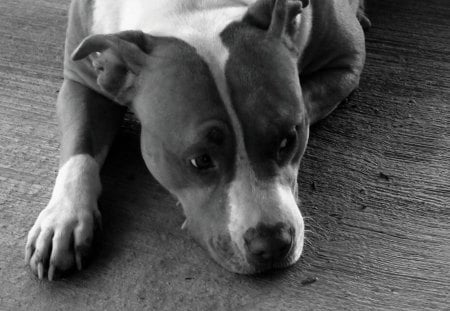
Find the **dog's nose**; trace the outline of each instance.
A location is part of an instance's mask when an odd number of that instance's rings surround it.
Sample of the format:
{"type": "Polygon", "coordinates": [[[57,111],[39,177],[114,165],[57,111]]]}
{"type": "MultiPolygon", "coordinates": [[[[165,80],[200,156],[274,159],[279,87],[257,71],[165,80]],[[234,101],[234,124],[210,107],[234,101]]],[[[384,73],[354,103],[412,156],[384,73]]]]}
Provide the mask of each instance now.
{"type": "Polygon", "coordinates": [[[257,263],[274,262],[283,260],[286,257],[290,250],[293,242],[293,229],[286,224],[282,223],[276,223],[278,224],[270,226],[265,224],[258,224],[256,228],[249,228],[244,235],[245,246],[247,251],[247,255],[250,260],[257,263]]]}

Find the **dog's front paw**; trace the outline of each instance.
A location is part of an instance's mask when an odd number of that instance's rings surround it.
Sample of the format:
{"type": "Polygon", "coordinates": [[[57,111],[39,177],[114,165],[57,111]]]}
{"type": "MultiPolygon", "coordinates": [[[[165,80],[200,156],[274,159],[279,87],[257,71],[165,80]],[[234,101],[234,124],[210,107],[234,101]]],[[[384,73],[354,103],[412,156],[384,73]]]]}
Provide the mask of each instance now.
{"type": "Polygon", "coordinates": [[[77,267],[80,271],[90,252],[95,229],[101,226],[101,216],[97,206],[97,199],[100,189],[98,178],[98,169],[90,170],[85,159],[75,159],[62,167],[58,175],[52,197],[48,205],[39,215],[34,225],[29,232],[25,252],[25,259],[34,273],[38,275],[39,279],[43,278],[46,270],[49,281],[53,279],[56,271],[62,272],[77,267]]]}
{"type": "Polygon", "coordinates": [[[76,265],[79,270],[81,270],[83,263],[89,255],[93,239],[94,230],[95,226],[99,226],[101,217],[96,205],[88,207],[78,206],[78,202],[50,202],[48,206],[41,212],[34,225],[28,234],[28,238],[26,246],[26,261],[30,266],[32,270],[41,280],[44,276],[44,270],[48,269],[48,277],[51,281],[54,276],[55,270],[62,271],[66,271],[72,268],[76,265]]]}

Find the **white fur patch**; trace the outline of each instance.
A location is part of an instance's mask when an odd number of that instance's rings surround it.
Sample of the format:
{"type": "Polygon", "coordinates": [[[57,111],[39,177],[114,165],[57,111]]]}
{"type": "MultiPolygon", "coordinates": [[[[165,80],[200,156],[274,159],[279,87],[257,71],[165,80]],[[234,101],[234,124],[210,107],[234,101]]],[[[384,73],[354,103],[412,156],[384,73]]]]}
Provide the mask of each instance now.
{"type": "Polygon", "coordinates": [[[304,226],[302,217],[291,189],[287,186],[277,183],[262,183],[256,180],[251,171],[245,168],[241,168],[231,186],[229,191],[230,217],[230,221],[228,227],[232,239],[237,245],[241,252],[245,252],[244,242],[243,237],[246,231],[251,228],[256,228],[259,223],[264,223],[270,225],[274,225],[279,222],[284,222],[295,229],[295,247],[293,257],[297,260],[300,256],[302,251],[304,226]]]}
{"type": "Polygon", "coordinates": [[[232,21],[244,15],[248,6],[257,0],[173,0],[169,1],[163,0],[128,0],[124,1],[112,0],[95,0],[93,19],[93,33],[111,33],[126,30],[140,30],[155,35],[159,34],[173,36],[183,39],[187,33],[196,32],[203,35],[216,34],[232,21]]]}
{"type": "Polygon", "coordinates": [[[53,190],[50,205],[52,201],[61,202],[67,200],[76,202],[80,202],[84,200],[88,200],[97,199],[101,190],[101,185],[99,175],[99,167],[95,159],[89,155],[85,154],[79,154],[69,158],[65,164],[60,168],[55,182],[55,186],[53,190]]]}
{"type": "Polygon", "coordinates": [[[278,197],[282,211],[287,217],[289,221],[289,224],[293,226],[295,230],[295,247],[293,256],[295,261],[300,257],[302,250],[303,246],[304,232],[304,225],[303,218],[297,205],[297,203],[291,190],[288,186],[278,184],[277,189],[278,197]]]}

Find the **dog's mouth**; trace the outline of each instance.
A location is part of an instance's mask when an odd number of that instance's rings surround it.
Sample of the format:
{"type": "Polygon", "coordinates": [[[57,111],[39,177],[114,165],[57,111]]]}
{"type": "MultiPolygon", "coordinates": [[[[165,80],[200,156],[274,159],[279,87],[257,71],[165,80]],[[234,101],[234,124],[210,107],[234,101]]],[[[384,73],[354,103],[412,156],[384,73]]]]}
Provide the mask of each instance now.
{"type": "Polygon", "coordinates": [[[233,242],[229,234],[225,234],[210,238],[207,244],[207,249],[211,256],[219,265],[232,272],[240,274],[256,274],[265,272],[271,270],[276,270],[288,268],[294,264],[300,256],[301,250],[303,245],[297,245],[297,242],[294,242],[284,259],[275,261],[259,262],[257,263],[248,261],[245,255],[240,250],[237,244],[233,242]],[[300,252],[298,250],[300,246],[300,252]]]}

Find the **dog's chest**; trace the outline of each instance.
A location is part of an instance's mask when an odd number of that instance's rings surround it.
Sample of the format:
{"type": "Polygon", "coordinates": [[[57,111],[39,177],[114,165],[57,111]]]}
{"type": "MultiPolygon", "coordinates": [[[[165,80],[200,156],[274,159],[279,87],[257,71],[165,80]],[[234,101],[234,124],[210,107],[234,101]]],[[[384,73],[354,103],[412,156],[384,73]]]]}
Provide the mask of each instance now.
{"type": "Polygon", "coordinates": [[[96,0],[93,9],[93,20],[92,33],[112,33],[124,30],[140,30],[155,35],[173,36],[184,39],[197,33],[204,35],[211,34],[217,34],[231,22],[240,19],[245,13],[248,6],[257,0],[173,0],[169,1],[165,0],[121,0],[117,1],[105,0],[96,0]]]}

